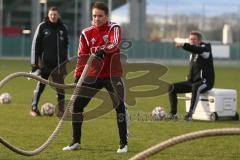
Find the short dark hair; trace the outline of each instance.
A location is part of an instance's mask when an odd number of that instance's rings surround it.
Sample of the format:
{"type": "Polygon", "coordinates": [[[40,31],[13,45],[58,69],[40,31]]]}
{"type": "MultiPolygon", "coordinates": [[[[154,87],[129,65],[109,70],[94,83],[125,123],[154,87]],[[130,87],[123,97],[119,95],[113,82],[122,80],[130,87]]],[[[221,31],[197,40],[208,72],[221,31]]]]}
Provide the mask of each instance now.
{"type": "Polygon", "coordinates": [[[48,11],[48,12],[51,11],[58,11],[56,12],[60,13],[59,9],[57,7],[53,6],[54,7],[50,7],[48,11]]]}
{"type": "Polygon", "coordinates": [[[92,11],[94,8],[98,9],[103,10],[108,17],[109,11],[108,6],[103,2],[96,2],[94,3],[93,3],[92,7],[92,11]]]}
{"type": "Polygon", "coordinates": [[[199,40],[202,40],[202,34],[198,31],[192,31],[191,30],[190,35],[194,35],[198,37],[199,40]]]}

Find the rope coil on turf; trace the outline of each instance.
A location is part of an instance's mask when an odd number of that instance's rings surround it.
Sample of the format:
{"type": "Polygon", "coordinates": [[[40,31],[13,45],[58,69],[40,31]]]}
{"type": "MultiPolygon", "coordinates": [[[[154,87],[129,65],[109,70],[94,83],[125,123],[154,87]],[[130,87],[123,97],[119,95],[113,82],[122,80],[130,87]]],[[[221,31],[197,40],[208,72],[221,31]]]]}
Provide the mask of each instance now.
{"type": "Polygon", "coordinates": [[[193,132],[172,138],[162,142],[139,153],[130,159],[131,160],[142,160],[153,155],[157,153],[174,145],[188,141],[201,138],[208,137],[219,136],[236,135],[240,135],[240,128],[224,128],[220,129],[214,129],[204,130],[193,132]]]}
{"type": "Polygon", "coordinates": [[[63,115],[58,124],[53,132],[48,138],[41,146],[34,150],[30,151],[24,150],[17,147],[11,144],[1,137],[0,138],[0,143],[12,151],[17,153],[21,155],[28,156],[33,156],[41,152],[47,147],[49,146],[51,142],[55,139],[58,134],[60,130],[63,126],[65,117],[66,117],[69,110],[71,111],[73,103],[75,100],[79,92],[83,82],[88,72],[89,67],[92,63],[93,60],[95,56],[96,55],[92,54],[91,55],[88,60],[86,65],[85,66],[81,76],[76,85],[74,84],[72,84],[68,85],[55,83],[41,78],[32,74],[24,72],[20,72],[11,74],[5,78],[0,82],[0,88],[4,86],[7,82],[14,78],[24,76],[22,77],[27,77],[40,81],[41,83],[48,84],[48,85],[63,89],[72,88],[76,87],[75,88],[69,102],[68,103],[66,107],[63,115]]]}

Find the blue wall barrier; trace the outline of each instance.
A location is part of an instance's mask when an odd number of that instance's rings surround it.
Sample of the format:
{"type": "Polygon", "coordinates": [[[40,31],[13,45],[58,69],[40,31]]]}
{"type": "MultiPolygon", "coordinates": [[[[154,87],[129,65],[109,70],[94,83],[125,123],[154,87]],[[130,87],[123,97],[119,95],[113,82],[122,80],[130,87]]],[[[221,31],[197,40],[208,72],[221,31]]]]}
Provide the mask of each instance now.
{"type": "MultiPolygon", "coordinates": [[[[25,35],[21,36],[17,36],[19,37],[13,36],[3,36],[2,39],[2,49],[0,53],[0,56],[7,57],[30,57],[31,53],[31,51],[32,39],[28,36],[24,36],[25,35]]],[[[73,42],[72,38],[69,38],[69,52],[70,56],[76,55],[78,53],[74,53],[74,49],[73,42]]]]}
{"type": "MultiPolygon", "coordinates": [[[[131,47],[127,49],[122,51],[123,52],[128,55],[129,58],[138,59],[186,59],[190,56],[183,50],[175,47],[175,43],[171,42],[159,42],[139,41],[128,41],[131,43],[131,47]]],[[[32,40],[30,36],[26,36],[21,36],[16,37],[10,36],[3,36],[2,39],[2,51],[0,48],[0,56],[3,57],[30,57],[31,51],[31,46],[32,40]]],[[[239,60],[240,62],[240,43],[234,43],[230,45],[230,60],[239,60]]],[[[70,37],[69,40],[69,52],[70,56],[74,56],[77,55],[77,47],[79,46],[74,43],[74,38],[70,37]]]]}

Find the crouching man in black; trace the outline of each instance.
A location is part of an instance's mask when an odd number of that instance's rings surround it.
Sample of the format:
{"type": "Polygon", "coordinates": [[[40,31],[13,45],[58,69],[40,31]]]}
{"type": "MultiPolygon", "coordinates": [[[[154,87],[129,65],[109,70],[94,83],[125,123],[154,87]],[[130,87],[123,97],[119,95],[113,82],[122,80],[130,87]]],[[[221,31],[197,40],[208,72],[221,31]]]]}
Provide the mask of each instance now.
{"type": "Polygon", "coordinates": [[[192,119],[192,115],[194,112],[196,108],[197,102],[198,102],[200,93],[203,93],[213,88],[214,84],[215,75],[214,70],[213,59],[210,42],[208,43],[202,42],[202,34],[196,31],[191,31],[189,37],[189,43],[177,43],[176,46],[177,48],[181,48],[189,52],[190,52],[190,68],[189,73],[187,79],[187,81],[178,82],[173,84],[170,88],[169,97],[171,109],[169,116],[170,119],[177,119],[177,93],[192,93],[191,103],[190,104],[190,108],[184,119],[187,121],[191,121],[192,119]]]}

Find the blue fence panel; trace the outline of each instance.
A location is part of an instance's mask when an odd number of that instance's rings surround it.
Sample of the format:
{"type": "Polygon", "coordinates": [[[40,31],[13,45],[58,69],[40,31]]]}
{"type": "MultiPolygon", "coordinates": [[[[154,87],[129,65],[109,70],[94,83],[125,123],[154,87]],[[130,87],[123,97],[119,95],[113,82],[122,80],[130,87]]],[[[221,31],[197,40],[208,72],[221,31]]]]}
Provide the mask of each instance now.
{"type": "Polygon", "coordinates": [[[190,56],[186,53],[186,52],[181,49],[176,48],[174,43],[168,42],[156,42],[138,41],[133,41],[132,43],[132,47],[129,49],[127,53],[129,58],[138,59],[146,58],[147,59],[185,59],[190,56]]]}
{"type": "MultiPolygon", "coordinates": [[[[139,41],[132,41],[132,46],[127,51],[123,51],[124,53],[128,55],[129,58],[136,59],[176,59],[174,60],[181,59],[186,59],[190,56],[187,52],[182,49],[177,48],[175,47],[175,43],[171,42],[159,42],[139,41]]],[[[2,39],[2,53],[0,53],[0,56],[13,57],[30,57],[31,51],[31,46],[32,40],[30,36],[26,36],[22,35],[22,36],[15,37],[11,36],[3,36],[2,39]]],[[[240,43],[234,43],[230,45],[230,60],[240,60],[240,43]]],[[[78,43],[74,43],[74,38],[70,36],[69,41],[69,53],[71,57],[77,55],[77,53],[78,43]]]]}

